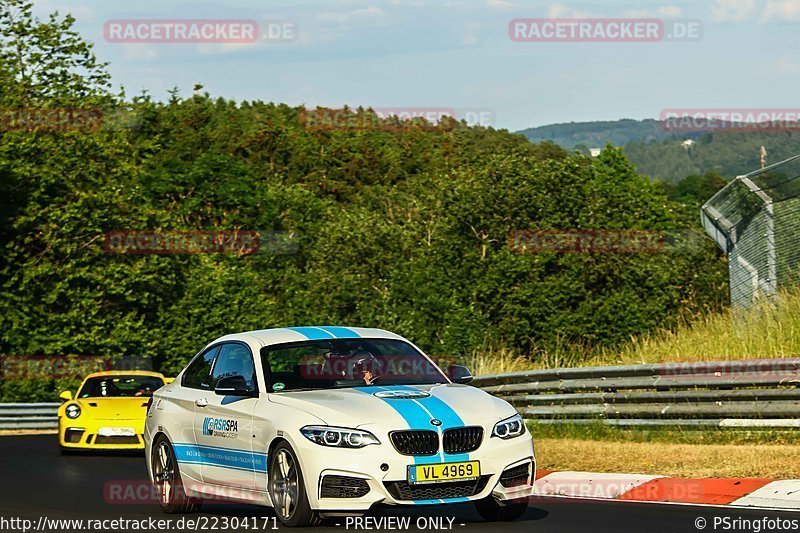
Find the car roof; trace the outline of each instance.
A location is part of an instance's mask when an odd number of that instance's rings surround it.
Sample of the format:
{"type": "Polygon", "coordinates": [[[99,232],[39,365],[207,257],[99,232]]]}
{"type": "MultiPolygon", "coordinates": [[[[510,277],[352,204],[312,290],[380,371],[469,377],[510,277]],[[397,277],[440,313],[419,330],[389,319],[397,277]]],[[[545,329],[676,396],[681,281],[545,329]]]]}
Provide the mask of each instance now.
{"type": "Polygon", "coordinates": [[[163,374],[157,372],[138,370],[112,370],[110,371],[101,371],[88,374],[85,379],[97,377],[130,376],[146,376],[164,378],[163,374]]]}
{"type": "Polygon", "coordinates": [[[245,341],[253,338],[265,346],[286,343],[313,340],[359,338],[378,338],[407,340],[394,333],[382,329],[344,326],[303,326],[301,327],[294,327],[267,329],[232,334],[217,338],[213,343],[229,340],[238,340],[245,341]]]}

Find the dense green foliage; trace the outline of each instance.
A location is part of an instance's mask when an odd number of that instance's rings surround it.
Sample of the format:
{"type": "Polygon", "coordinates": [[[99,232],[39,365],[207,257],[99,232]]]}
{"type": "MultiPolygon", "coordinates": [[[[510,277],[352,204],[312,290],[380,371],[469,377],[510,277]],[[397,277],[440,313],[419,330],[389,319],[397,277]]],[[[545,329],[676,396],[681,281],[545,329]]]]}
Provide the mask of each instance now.
{"type": "MultiPolygon", "coordinates": [[[[152,357],[155,367],[174,374],[204,344],[223,333],[278,326],[327,323],[383,327],[404,334],[432,353],[466,354],[490,346],[532,354],[564,342],[596,347],[619,344],[635,334],[674,324],[680,316],[720,306],[726,297],[725,262],[710,242],[660,253],[535,254],[514,252],[507,243],[511,231],[544,229],[697,230],[697,211],[671,199],[663,187],[638,174],[620,150],[609,148],[597,159],[567,153],[550,143],[536,145],[508,132],[458,125],[451,131],[413,126],[383,131],[304,128],[301,108],[258,102],[234,102],[202,95],[159,102],[108,95],[104,69],[63,21],[38,22],[22,13],[20,31],[0,41],[0,77],[16,88],[0,94],[3,107],[77,105],[105,109],[105,127],[90,131],[13,130],[0,132],[0,181],[3,217],[0,302],[0,352],[6,356],[88,354],[115,357],[125,355],[152,357]],[[164,255],[125,255],[109,253],[103,247],[105,232],[121,230],[224,230],[284,232],[293,236],[292,253],[164,255]],[[61,40],[35,41],[72,55],[77,74],[50,80],[45,94],[26,81],[25,58],[12,60],[9,49],[49,24],[57,26],[61,40]]],[[[5,382],[1,393],[7,398],[41,399],[48,392],[5,382]]]]}
{"type": "Polygon", "coordinates": [[[751,132],[720,131],[701,135],[690,149],[684,148],[679,140],[660,142],[632,142],[624,147],[625,153],[636,166],[640,172],[656,179],[675,183],[687,175],[715,172],[729,179],[761,168],[761,147],[765,146],[768,153],[767,163],[773,164],[798,154],[800,150],[800,133],[790,132],[751,132]]]}

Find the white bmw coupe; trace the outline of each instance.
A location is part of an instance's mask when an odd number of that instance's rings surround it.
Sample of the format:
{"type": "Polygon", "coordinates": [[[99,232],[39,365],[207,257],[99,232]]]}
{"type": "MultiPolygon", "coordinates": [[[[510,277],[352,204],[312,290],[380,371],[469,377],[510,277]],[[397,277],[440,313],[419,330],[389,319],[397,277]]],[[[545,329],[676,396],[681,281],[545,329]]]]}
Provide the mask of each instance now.
{"type": "Polygon", "coordinates": [[[409,341],[391,332],[366,328],[321,326],[262,330],[224,336],[207,345],[171,383],[156,391],[148,407],[145,433],[147,466],[165,512],[193,512],[202,500],[221,498],[273,507],[279,521],[290,526],[314,525],[327,516],[363,513],[379,505],[430,505],[472,501],[486,520],[513,520],[524,514],[536,474],[532,436],[511,405],[467,384],[472,378],[466,367],[449,365],[446,373],[409,341]]]}

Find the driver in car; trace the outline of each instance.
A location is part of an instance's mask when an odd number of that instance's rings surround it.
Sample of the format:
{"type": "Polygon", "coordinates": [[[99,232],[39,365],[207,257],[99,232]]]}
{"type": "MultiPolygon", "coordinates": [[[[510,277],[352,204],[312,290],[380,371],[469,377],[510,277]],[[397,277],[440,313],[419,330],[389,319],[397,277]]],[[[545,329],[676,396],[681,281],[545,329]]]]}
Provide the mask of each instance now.
{"type": "Polygon", "coordinates": [[[368,385],[372,385],[374,381],[381,376],[382,364],[373,354],[365,350],[359,350],[354,353],[339,354],[333,353],[326,354],[327,363],[333,370],[335,374],[343,379],[348,379],[357,380],[362,379],[368,385]]]}

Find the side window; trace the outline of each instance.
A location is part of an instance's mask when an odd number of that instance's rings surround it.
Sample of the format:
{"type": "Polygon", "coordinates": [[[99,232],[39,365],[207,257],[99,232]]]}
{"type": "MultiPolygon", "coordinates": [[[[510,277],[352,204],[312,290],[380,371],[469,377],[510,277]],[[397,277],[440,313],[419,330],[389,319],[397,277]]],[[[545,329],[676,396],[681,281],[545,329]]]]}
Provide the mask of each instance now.
{"type": "Polygon", "coordinates": [[[211,379],[210,388],[215,388],[219,380],[226,377],[237,376],[241,376],[245,378],[249,391],[256,391],[255,370],[253,359],[250,350],[246,346],[239,344],[232,343],[223,345],[213,369],[211,379]]]}
{"type": "Polygon", "coordinates": [[[210,384],[210,378],[211,370],[213,366],[215,358],[220,351],[220,347],[218,346],[209,350],[193,361],[184,374],[181,382],[183,386],[193,388],[208,390],[212,388],[210,384]]]}

